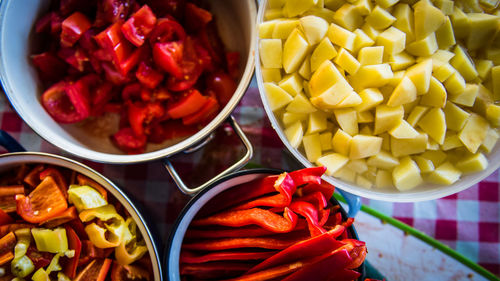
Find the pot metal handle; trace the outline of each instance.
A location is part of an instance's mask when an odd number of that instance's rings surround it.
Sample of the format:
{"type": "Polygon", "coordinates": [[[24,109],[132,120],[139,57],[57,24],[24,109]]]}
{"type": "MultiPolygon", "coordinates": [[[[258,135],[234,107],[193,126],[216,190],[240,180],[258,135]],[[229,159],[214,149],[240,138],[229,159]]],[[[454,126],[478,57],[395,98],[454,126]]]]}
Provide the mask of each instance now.
{"type": "Polygon", "coordinates": [[[0,130],[0,146],[4,147],[7,151],[12,152],[24,152],[27,150],[22,146],[11,136],[6,132],[4,130],[0,130]]]}
{"type": "MultiPolygon", "coordinates": [[[[246,149],[246,154],[239,160],[234,164],[211,179],[204,183],[194,188],[190,188],[186,185],[177,172],[173,166],[171,161],[167,158],[164,159],[164,165],[175,182],[179,188],[183,193],[191,195],[200,191],[213,183],[222,177],[230,173],[238,170],[246,164],[251,158],[253,154],[253,149],[252,145],[232,115],[225,121],[229,123],[234,131],[239,137],[246,149]]],[[[200,148],[196,145],[196,149],[191,149],[184,153],[189,153],[200,148]]],[[[206,141],[202,142],[206,144],[206,141]]]]}

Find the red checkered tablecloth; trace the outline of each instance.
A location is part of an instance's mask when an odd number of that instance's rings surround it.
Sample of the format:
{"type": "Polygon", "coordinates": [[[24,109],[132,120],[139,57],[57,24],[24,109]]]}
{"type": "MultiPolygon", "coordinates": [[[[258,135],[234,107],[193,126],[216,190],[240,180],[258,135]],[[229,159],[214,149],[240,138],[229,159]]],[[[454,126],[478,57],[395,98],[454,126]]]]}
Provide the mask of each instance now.
{"type": "MultiPolygon", "coordinates": [[[[442,199],[416,203],[392,203],[363,199],[363,203],[388,215],[397,218],[449,246],[500,277],[500,179],[498,171],[478,184],[462,192],[442,199]]],[[[156,228],[163,243],[167,241],[171,227],[189,197],[179,191],[160,161],[155,161],[144,164],[128,165],[108,165],[77,159],[96,169],[126,191],[134,201],[144,206],[148,217],[155,223],[152,227],[156,228]]],[[[234,115],[253,145],[255,150],[251,163],[264,167],[288,169],[298,167],[298,163],[292,158],[270,125],[267,119],[254,81],[236,109],[234,115]]],[[[210,177],[234,160],[241,150],[241,145],[230,130],[223,125],[217,134],[221,137],[206,148],[192,155],[180,155],[172,157],[174,164],[184,176],[192,181],[199,181],[210,177]]],[[[60,154],[74,158],[41,139],[25,124],[11,107],[3,92],[0,96],[0,128],[8,132],[30,151],[40,151],[60,154]]],[[[361,239],[370,233],[358,233],[361,239]]]]}

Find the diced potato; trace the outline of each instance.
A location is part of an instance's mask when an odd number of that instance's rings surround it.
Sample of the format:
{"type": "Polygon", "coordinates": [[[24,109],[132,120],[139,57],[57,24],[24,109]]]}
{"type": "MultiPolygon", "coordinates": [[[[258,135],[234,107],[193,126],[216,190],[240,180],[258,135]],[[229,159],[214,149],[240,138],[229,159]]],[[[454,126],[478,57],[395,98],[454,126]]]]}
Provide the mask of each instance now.
{"type": "Polygon", "coordinates": [[[421,153],[425,151],[427,147],[428,135],[424,133],[420,133],[418,136],[412,139],[398,139],[391,137],[390,146],[391,144],[391,153],[396,157],[421,153]]]}
{"type": "Polygon", "coordinates": [[[423,106],[415,106],[412,110],[408,116],[407,121],[410,125],[414,127],[417,123],[422,117],[429,109],[429,107],[423,106]]]}
{"type": "Polygon", "coordinates": [[[354,43],[356,38],[356,34],[333,23],[331,23],[328,30],[327,35],[331,42],[337,45],[350,51],[352,51],[354,47],[354,43]]]}
{"type": "Polygon", "coordinates": [[[455,103],[458,104],[469,107],[473,106],[474,103],[479,91],[479,86],[476,84],[471,84],[467,83],[464,91],[458,94],[454,95],[450,95],[449,99],[455,103]]]}
{"type": "Polygon", "coordinates": [[[309,115],[306,113],[297,113],[285,112],[282,117],[283,124],[286,126],[288,126],[296,122],[297,121],[302,121],[307,120],[307,119],[309,115]]]}
{"type": "Polygon", "coordinates": [[[297,121],[285,128],[284,132],[287,139],[292,147],[297,148],[299,147],[302,142],[303,134],[304,130],[303,129],[302,123],[299,121],[297,121]]]}
{"type": "Polygon", "coordinates": [[[474,81],[478,75],[477,70],[476,70],[473,62],[470,58],[466,50],[459,45],[457,45],[454,49],[455,56],[450,60],[450,64],[459,72],[466,81],[474,81]]]}
{"type": "Polygon", "coordinates": [[[362,135],[356,135],[352,138],[351,142],[349,156],[350,159],[359,159],[369,157],[377,154],[380,152],[382,143],[382,138],[374,136],[362,135]]]}
{"type": "Polygon", "coordinates": [[[334,16],[333,21],[337,24],[348,30],[353,31],[358,28],[363,24],[363,18],[356,7],[352,4],[346,3],[336,11],[334,16]]]}
{"type": "Polygon", "coordinates": [[[387,85],[387,86],[396,87],[405,76],[405,70],[399,70],[401,71],[394,72],[393,77],[394,78],[390,79],[387,85]]]}
{"type": "Polygon", "coordinates": [[[332,133],[330,132],[325,132],[320,134],[320,138],[321,146],[322,151],[327,151],[333,148],[332,145],[332,133]]]}
{"type": "Polygon", "coordinates": [[[337,108],[340,103],[353,92],[352,88],[349,84],[341,82],[337,82],[337,83],[319,95],[311,98],[311,103],[319,108],[324,109],[332,109],[337,108]]]}
{"type": "Polygon", "coordinates": [[[335,11],[341,7],[346,1],[342,0],[324,0],[324,5],[325,7],[334,11],[335,11]]]}
{"type": "Polygon", "coordinates": [[[357,173],[354,171],[344,166],[336,171],[337,172],[333,173],[333,176],[342,180],[350,182],[355,182],[357,173]]]}
{"type": "Polygon", "coordinates": [[[368,189],[371,189],[373,185],[372,181],[363,176],[358,174],[356,178],[356,184],[361,187],[368,189]]]}
{"type": "Polygon", "coordinates": [[[454,165],[449,162],[445,162],[439,166],[433,171],[430,173],[427,179],[431,182],[438,184],[447,185],[449,185],[455,183],[460,177],[462,173],[454,165]]]}
{"type": "Polygon", "coordinates": [[[383,104],[376,106],[376,108],[374,134],[378,135],[379,134],[389,130],[396,126],[399,122],[402,118],[403,120],[404,112],[403,106],[393,107],[388,106],[383,104]]]}
{"type": "Polygon", "coordinates": [[[445,21],[445,15],[437,8],[433,6],[429,0],[421,0],[413,6],[414,11],[415,29],[415,36],[417,41],[426,37],[430,34],[436,31],[445,21]]]}
{"type": "Polygon", "coordinates": [[[491,79],[493,83],[493,95],[497,101],[498,100],[500,99],[500,65],[495,65],[491,70],[491,79]]]}
{"type": "MultiPolygon", "coordinates": [[[[327,8],[314,7],[304,13],[303,16],[312,15],[320,17],[328,22],[328,24],[332,22],[333,17],[335,13],[335,12],[327,8]]],[[[320,1],[322,0],[318,0],[318,4],[320,4],[320,1]]]]}
{"type": "Polygon", "coordinates": [[[482,117],[474,113],[472,113],[466,122],[463,128],[458,135],[460,139],[466,148],[472,153],[476,153],[477,150],[486,137],[486,135],[489,129],[489,125],[487,121],[482,117]]]}
{"type": "Polygon", "coordinates": [[[487,153],[489,153],[492,151],[496,144],[500,136],[497,130],[496,129],[490,128],[488,131],[484,140],[480,147],[487,153]]]}
{"type": "Polygon", "coordinates": [[[328,38],[329,37],[325,37],[317,46],[313,52],[312,53],[310,60],[310,68],[313,73],[324,61],[329,60],[330,60],[336,56],[337,56],[337,52],[336,50],[328,38]]]}
{"type": "MultiPolygon", "coordinates": [[[[492,60],[495,65],[499,65],[500,63],[500,44],[497,44],[497,46],[486,49],[486,57],[488,60],[492,60]]],[[[496,36],[498,37],[496,38],[500,38],[500,36],[496,36]]]]}
{"type": "Polygon", "coordinates": [[[347,51],[345,49],[341,48],[337,56],[334,61],[339,66],[350,74],[352,75],[356,73],[360,67],[360,63],[347,51]]]}
{"type": "Polygon", "coordinates": [[[332,153],[321,157],[317,159],[316,163],[323,166],[327,168],[326,172],[325,173],[330,176],[333,176],[334,173],[344,166],[348,162],[349,158],[341,154],[336,153],[332,153]]]}
{"type": "Polygon", "coordinates": [[[361,174],[367,171],[368,169],[368,167],[365,159],[353,159],[355,160],[350,160],[346,165],[346,167],[358,173],[359,174],[361,174]]]}
{"type": "Polygon", "coordinates": [[[421,97],[420,104],[434,107],[438,107],[442,108],[445,106],[447,98],[447,93],[445,88],[440,81],[433,77],[431,77],[430,85],[429,87],[429,91],[421,97]]]}
{"type": "MultiPolygon", "coordinates": [[[[298,20],[294,19],[277,19],[279,20],[275,20],[275,23],[272,35],[272,38],[277,39],[284,39],[288,38],[294,29],[299,26],[300,22],[298,20]]],[[[278,16],[281,17],[281,15],[278,16]]]]}
{"type": "Polygon", "coordinates": [[[367,88],[360,92],[359,95],[363,102],[354,108],[359,112],[362,112],[373,108],[380,104],[383,100],[383,96],[381,92],[376,88],[367,88]]]}
{"type": "Polygon", "coordinates": [[[277,20],[269,20],[271,21],[266,21],[262,22],[259,26],[259,37],[262,39],[271,39],[274,29],[277,20]]]}
{"type": "Polygon", "coordinates": [[[431,108],[417,123],[417,125],[435,141],[439,144],[443,144],[447,128],[446,123],[445,113],[439,108],[431,108]]]}
{"type": "Polygon", "coordinates": [[[495,104],[489,104],[486,109],[486,117],[490,124],[495,127],[499,127],[500,125],[500,106],[495,104]]]}
{"type": "MultiPolygon", "coordinates": [[[[361,49],[365,47],[373,46],[375,43],[375,41],[368,36],[364,31],[360,29],[356,29],[354,32],[354,33],[356,36],[354,43],[353,52],[357,52],[361,49]]],[[[367,0],[365,1],[370,1],[371,0],[367,0]]],[[[364,1],[365,0],[362,0],[360,1],[364,1]]]]}
{"type": "Polygon", "coordinates": [[[282,68],[282,41],[279,39],[261,39],[259,43],[259,51],[261,63],[264,68],[282,68]]]}
{"type": "Polygon", "coordinates": [[[295,96],[301,92],[303,88],[303,81],[297,73],[293,73],[293,74],[288,75],[281,80],[278,84],[281,88],[288,92],[290,95],[295,96]]]}
{"type": "Polygon", "coordinates": [[[286,40],[284,44],[283,51],[283,67],[286,73],[291,73],[297,71],[306,56],[308,51],[309,45],[305,38],[301,34],[298,28],[295,28],[286,40]]]}
{"type": "Polygon", "coordinates": [[[283,9],[284,14],[288,17],[294,17],[303,13],[310,9],[315,5],[316,5],[318,0],[286,0],[283,9]]]}
{"type": "Polygon", "coordinates": [[[382,149],[388,151],[392,150],[391,149],[391,143],[390,145],[391,136],[387,133],[383,133],[378,135],[383,138],[382,147],[382,149]]]}
{"type": "Polygon", "coordinates": [[[456,6],[455,6],[453,10],[453,12],[450,16],[450,17],[452,24],[454,30],[455,38],[460,39],[466,38],[468,34],[470,29],[469,25],[469,21],[467,16],[461,9],[456,6]]]}
{"type": "Polygon", "coordinates": [[[469,173],[478,172],[486,169],[488,165],[488,161],[484,154],[478,152],[458,162],[456,166],[460,170],[465,173],[469,173]]]}
{"type": "Polygon", "coordinates": [[[357,73],[351,77],[350,81],[353,85],[361,88],[378,87],[384,86],[393,77],[393,73],[389,65],[390,64],[380,64],[376,65],[369,65],[361,66],[357,73]]]}
{"type": "Polygon", "coordinates": [[[353,136],[357,134],[359,130],[357,120],[357,115],[355,110],[351,109],[335,109],[334,112],[337,121],[340,127],[343,130],[350,135],[353,136]]]}
{"type": "Polygon", "coordinates": [[[407,34],[392,26],[381,33],[380,33],[376,40],[376,44],[384,47],[384,52],[390,55],[393,55],[401,52],[405,49],[406,39],[406,35],[407,34]]]}
{"type": "Polygon", "coordinates": [[[469,22],[469,26],[470,30],[467,39],[466,43],[467,49],[472,51],[481,48],[491,42],[494,37],[495,33],[498,29],[499,18],[497,14],[497,16],[484,13],[468,13],[467,15],[469,22]]]}
{"type": "Polygon", "coordinates": [[[433,72],[433,76],[441,82],[443,83],[445,81],[455,73],[457,71],[448,63],[446,63],[436,68],[433,72]]]}
{"type": "MultiPolygon", "coordinates": [[[[437,50],[431,57],[433,61],[433,70],[442,65],[449,62],[455,55],[454,53],[446,50],[442,50],[440,49],[441,50],[437,50]]],[[[421,58],[424,59],[426,58],[421,58]]]]}
{"type": "Polygon", "coordinates": [[[314,163],[315,162],[320,158],[322,154],[321,147],[321,143],[320,139],[319,134],[315,133],[317,134],[311,134],[303,136],[302,141],[306,157],[309,161],[314,163]]]}
{"type": "Polygon", "coordinates": [[[375,182],[375,186],[378,188],[386,188],[393,187],[392,176],[391,172],[384,170],[377,170],[376,178],[375,182]]]}
{"type": "Polygon", "coordinates": [[[412,139],[418,136],[419,133],[406,121],[402,119],[401,119],[399,124],[390,130],[389,129],[389,134],[393,137],[399,139],[412,139]]]}
{"type": "Polygon", "coordinates": [[[387,151],[382,150],[377,154],[368,158],[367,163],[368,165],[382,169],[390,169],[398,165],[399,164],[399,160],[387,151]]]}
{"type": "MultiPolygon", "coordinates": [[[[327,61],[323,62],[313,74],[309,82],[309,87],[310,93],[312,97],[318,96],[338,82],[341,81],[345,81],[345,78],[343,76],[331,61],[327,61]]],[[[345,84],[349,84],[346,81],[345,84]]]]}
{"type": "Polygon", "coordinates": [[[420,174],[420,170],[415,162],[409,157],[403,157],[400,161],[399,166],[395,167],[392,173],[393,182],[397,189],[401,191],[406,191],[411,189],[421,184],[423,180],[420,174]]]}
{"type": "Polygon", "coordinates": [[[400,3],[395,6],[392,14],[396,17],[396,21],[394,22],[393,26],[406,33],[408,43],[409,42],[414,41],[414,17],[413,12],[410,6],[406,3],[400,3]]]}
{"type": "Polygon", "coordinates": [[[349,155],[350,147],[352,139],[352,136],[347,133],[341,129],[338,129],[334,136],[332,140],[332,146],[334,151],[343,155],[349,155]]]}
{"type": "Polygon", "coordinates": [[[435,169],[434,165],[432,161],[421,156],[416,155],[418,156],[413,156],[412,158],[418,166],[420,170],[421,173],[427,173],[431,172],[435,169]]]}
{"type": "Polygon", "coordinates": [[[366,111],[361,111],[363,112],[357,111],[357,115],[358,123],[370,123],[374,121],[374,116],[372,112],[368,110],[366,111]]]}
{"type": "Polygon", "coordinates": [[[269,0],[268,2],[269,8],[274,9],[282,8],[285,3],[285,0],[269,0]]]}
{"type": "Polygon", "coordinates": [[[263,68],[261,69],[263,80],[263,82],[273,82],[278,83],[281,79],[281,73],[280,69],[275,68],[271,68],[267,69],[268,68],[263,68]]]}
{"type": "Polygon", "coordinates": [[[278,19],[283,17],[283,14],[281,9],[269,9],[264,12],[264,19],[268,21],[271,20],[278,19]]]}
{"type": "MultiPolygon", "coordinates": [[[[373,131],[372,126],[370,126],[366,124],[365,125],[361,125],[360,127],[359,134],[364,135],[373,135],[373,131]]],[[[359,120],[358,123],[360,123],[359,120]]]]}
{"type": "Polygon", "coordinates": [[[394,55],[390,55],[389,58],[389,62],[393,71],[395,71],[402,70],[407,68],[415,63],[415,58],[404,51],[403,51],[399,53],[394,55]]]}
{"type": "Polygon", "coordinates": [[[394,5],[400,1],[398,0],[376,0],[377,5],[378,5],[383,8],[386,9],[394,5]]]}
{"type": "Polygon", "coordinates": [[[383,61],[384,47],[382,46],[374,46],[372,47],[365,47],[360,49],[358,53],[358,60],[361,65],[372,65],[381,64],[383,61]]]}
{"type": "Polygon", "coordinates": [[[488,79],[491,70],[493,66],[494,66],[492,61],[491,60],[477,59],[479,60],[475,60],[475,64],[478,75],[482,80],[486,80],[487,77],[488,79]]]}
{"type": "Polygon", "coordinates": [[[317,16],[310,15],[302,17],[299,21],[304,31],[305,36],[310,45],[314,45],[321,41],[325,36],[329,26],[328,22],[321,18],[317,16]]]}
{"type": "Polygon", "coordinates": [[[264,83],[264,88],[268,99],[268,103],[271,110],[275,111],[282,108],[292,101],[293,97],[284,90],[277,85],[271,82],[266,82],[268,83],[264,83]]]}
{"type": "Polygon", "coordinates": [[[371,0],[356,0],[354,3],[356,9],[360,15],[365,16],[369,14],[373,8],[373,5],[371,0]]]}
{"type": "Polygon", "coordinates": [[[308,98],[302,93],[301,93],[297,95],[296,95],[290,103],[286,106],[286,110],[287,112],[296,113],[312,113],[317,111],[317,109],[313,106],[308,98]]]}
{"type": "Polygon", "coordinates": [[[385,29],[395,22],[396,18],[390,14],[390,13],[379,6],[377,5],[365,19],[368,24],[377,29],[385,29]]]}
{"type": "Polygon", "coordinates": [[[430,56],[435,53],[438,49],[438,44],[437,42],[435,33],[433,32],[426,37],[419,40],[411,43],[406,46],[406,51],[412,55],[425,57],[426,56],[430,56]]]}
{"type": "Polygon", "coordinates": [[[457,134],[453,133],[449,133],[445,138],[444,142],[441,146],[441,148],[443,151],[447,151],[453,149],[463,146],[463,145],[457,134]]]}
{"type": "Polygon", "coordinates": [[[444,81],[444,85],[446,89],[450,95],[455,95],[459,94],[465,90],[466,84],[465,80],[464,79],[460,74],[458,71],[455,71],[449,78],[444,81]]]}
{"type": "Polygon", "coordinates": [[[417,90],[417,95],[422,95],[428,92],[430,84],[432,73],[432,59],[427,59],[414,65],[408,68],[405,74],[411,80],[415,86],[417,90]]]}
{"type": "Polygon", "coordinates": [[[419,156],[421,156],[427,159],[431,160],[434,166],[435,167],[439,166],[447,160],[447,154],[442,151],[438,150],[432,150],[434,151],[429,150],[427,151],[426,151],[419,156]]]}
{"type": "Polygon", "coordinates": [[[373,40],[375,41],[380,33],[382,31],[375,28],[369,24],[367,23],[366,23],[362,26],[361,30],[373,40]]]}
{"type": "Polygon", "coordinates": [[[458,132],[459,131],[463,128],[466,122],[470,115],[471,114],[462,109],[453,103],[451,102],[447,102],[445,106],[444,111],[446,119],[446,124],[448,129],[458,132]]]}
{"type": "Polygon", "coordinates": [[[394,107],[408,103],[412,102],[416,100],[417,94],[417,90],[415,86],[412,81],[408,77],[404,77],[398,85],[394,90],[386,104],[393,107],[394,107]]]}
{"type": "Polygon", "coordinates": [[[456,42],[452,24],[450,18],[446,17],[444,24],[443,24],[437,29],[435,33],[437,42],[440,49],[447,49],[452,46],[456,44],[456,42]]]}
{"type": "Polygon", "coordinates": [[[432,3],[434,3],[434,5],[442,11],[444,15],[449,15],[453,13],[454,1],[452,0],[436,0],[432,3]]]}
{"type": "Polygon", "coordinates": [[[337,106],[334,107],[339,108],[341,108],[354,107],[362,103],[362,99],[361,98],[356,92],[352,91],[349,95],[342,100],[337,106]]]}
{"type": "Polygon", "coordinates": [[[310,114],[308,120],[307,134],[312,134],[319,133],[326,130],[327,126],[327,117],[325,113],[320,111],[317,111],[310,114]]]}

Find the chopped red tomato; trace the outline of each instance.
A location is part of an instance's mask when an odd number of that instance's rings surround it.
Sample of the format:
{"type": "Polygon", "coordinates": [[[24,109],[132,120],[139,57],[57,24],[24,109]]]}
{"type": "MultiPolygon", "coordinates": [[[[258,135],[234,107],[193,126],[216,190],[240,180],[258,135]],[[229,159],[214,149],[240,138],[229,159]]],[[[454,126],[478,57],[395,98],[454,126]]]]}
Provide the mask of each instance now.
{"type": "Polygon", "coordinates": [[[146,136],[139,136],[135,135],[134,131],[131,127],[126,127],[121,129],[113,135],[113,139],[117,146],[124,151],[130,154],[139,153],[145,147],[147,139],[146,136]]]}
{"type": "Polygon", "coordinates": [[[123,24],[121,28],[122,32],[126,39],[136,46],[140,46],[144,44],[145,39],[154,28],[156,23],[156,17],[149,7],[145,5],[136,12],[123,24]]]}
{"type": "Polygon", "coordinates": [[[133,7],[134,0],[105,0],[101,1],[98,1],[97,6],[95,25],[98,26],[103,26],[107,24],[111,24],[127,18],[130,12],[133,7]]]}
{"type": "Polygon", "coordinates": [[[231,77],[231,78],[235,80],[239,78],[239,69],[240,57],[238,52],[230,52],[226,53],[226,58],[227,68],[228,72],[231,77]]]}
{"type": "Polygon", "coordinates": [[[156,88],[163,79],[164,78],[163,74],[149,66],[144,62],[141,62],[136,72],[136,77],[140,82],[143,85],[151,89],[152,89],[156,88]]]}
{"type": "Polygon", "coordinates": [[[183,93],[181,98],[175,103],[168,106],[167,111],[168,115],[173,118],[181,118],[192,114],[198,111],[204,106],[207,101],[207,97],[203,96],[198,90],[192,89],[183,93]]]}
{"type": "Polygon", "coordinates": [[[72,67],[82,73],[85,69],[85,65],[89,60],[89,58],[85,52],[80,48],[60,48],[57,54],[59,58],[63,59],[66,63],[72,66],[72,67]]]}
{"type": "Polygon", "coordinates": [[[194,31],[196,31],[203,27],[209,22],[212,20],[212,14],[208,11],[199,7],[192,3],[187,2],[185,8],[185,12],[186,24],[189,30],[194,31]]]}
{"type": "Polygon", "coordinates": [[[198,123],[208,120],[211,116],[212,118],[213,114],[217,112],[219,108],[219,105],[217,101],[214,97],[209,97],[208,96],[207,101],[203,107],[198,111],[190,115],[183,117],[182,121],[184,125],[190,125],[198,123]]]}
{"type": "Polygon", "coordinates": [[[138,103],[130,103],[128,110],[129,122],[133,130],[135,135],[142,136],[146,134],[145,130],[145,126],[150,123],[153,119],[157,119],[161,117],[165,114],[165,109],[161,104],[157,103],[149,103],[145,105],[142,105],[138,103]]]}
{"type": "Polygon", "coordinates": [[[211,90],[215,92],[218,100],[221,105],[226,105],[233,95],[235,90],[237,86],[235,81],[227,74],[223,72],[219,72],[207,76],[206,80],[206,84],[207,90],[211,90]]]}
{"type": "Polygon", "coordinates": [[[165,71],[177,78],[181,80],[183,73],[180,65],[183,55],[183,44],[177,40],[173,42],[161,43],[155,43],[153,49],[153,57],[156,64],[165,71]]]}
{"type": "Polygon", "coordinates": [[[80,117],[84,119],[90,116],[89,90],[89,85],[85,79],[85,77],[73,83],[67,83],[65,91],[71,103],[75,110],[80,116],[80,117]]]}
{"type": "Polygon", "coordinates": [[[58,79],[66,74],[67,66],[64,62],[52,53],[50,52],[45,52],[40,54],[31,56],[32,61],[34,65],[38,68],[43,80],[46,81],[54,81],[58,79]]]}
{"type": "Polygon", "coordinates": [[[176,41],[182,41],[186,38],[186,34],[184,29],[177,21],[165,18],[160,18],[162,19],[158,19],[157,24],[153,31],[151,33],[149,39],[152,45],[157,42],[162,43],[176,41]]]}
{"type": "Polygon", "coordinates": [[[130,44],[124,37],[121,31],[121,26],[120,22],[117,22],[112,25],[101,32],[94,37],[99,46],[106,51],[112,56],[115,66],[118,66],[124,61],[132,54],[132,50],[130,44]]]}
{"type": "Polygon", "coordinates": [[[67,94],[66,90],[67,82],[62,81],[56,84],[55,84],[44,92],[42,96],[42,104],[46,110],[57,122],[64,123],[73,123],[78,122],[83,120],[87,117],[80,114],[73,105],[72,102],[67,94]]]}
{"type": "Polygon", "coordinates": [[[70,47],[74,45],[79,39],[83,34],[85,32],[91,27],[91,23],[84,14],[79,12],[75,12],[65,19],[62,23],[62,29],[60,37],[61,37],[61,45],[66,47],[70,47]]]}

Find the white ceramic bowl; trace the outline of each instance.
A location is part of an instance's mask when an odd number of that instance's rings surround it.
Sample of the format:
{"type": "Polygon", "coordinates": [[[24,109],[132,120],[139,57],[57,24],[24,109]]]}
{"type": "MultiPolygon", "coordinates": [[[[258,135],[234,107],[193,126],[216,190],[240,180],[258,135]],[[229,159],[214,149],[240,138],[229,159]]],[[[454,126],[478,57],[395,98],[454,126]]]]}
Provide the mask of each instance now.
{"type": "Polygon", "coordinates": [[[220,124],[226,120],[234,109],[245,92],[253,75],[254,65],[254,42],[257,37],[255,25],[256,11],[256,4],[254,0],[226,0],[212,1],[212,11],[215,16],[221,37],[228,50],[234,50],[240,52],[241,70],[241,76],[236,90],[232,98],[222,110],[209,124],[194,135],[177,143],[166,143],[162,145],[155,145],[149,144],[145,153],[134,155],[126,155],[113,145],[108,137],[99,137],[78,126],[72,125],[62,125],[54,121],[47,113],[41,105],[39,98],[42,91],[35,70],[30,61],[31,50],[30,41],[33,36],[33,27],[35,22],[48,8],[50,0],[2,0],[0,4],[0,76],[3,86],[10,101],[23,120],[38,134],[52,144],[72,154],[94,161],[108,163],[135,163],[168,157],[193,146],[209,136],[220,124]]]}
{"type": "MultiPolygon", "coordinates": [[[[488,167],[483,171],[466,175],[462,175],[460,179],[452,185],[446,186],[434,184],[424,184],[408,191],[400,191],[395,188],[380,189],[376,188],[368,189],[359,186],[353,183],[344,181],[334,177],[324,176],[324,179],[338,188],[355,195],[372,199],[397,202],[412,202],[436,199],[444,197],[464,190],[476,184],[497,170],[500,166],[500,146],[498,142],[492,152],[487,156],[489,163],[488,167]]],[[[256,76],[261,97],[267,115],[273,127],[289,151],[293,154],[296,159],[306,167],[316,166],[308,161],[301,151],[291,146],[284,133],[283,127],[270,108],[264,91],[258,45],[260,41],[257,39],[255,43],[256,57],[255,55],[256,67],[256,76]]],[[[268,0],[261,0],[257,18],[258,25],[263,21],[265,7],[267,6],[268,0]]]]}

